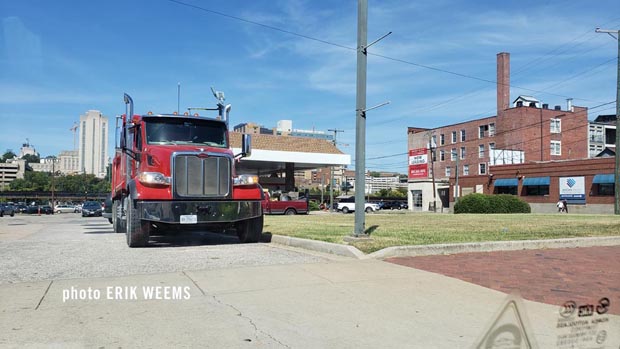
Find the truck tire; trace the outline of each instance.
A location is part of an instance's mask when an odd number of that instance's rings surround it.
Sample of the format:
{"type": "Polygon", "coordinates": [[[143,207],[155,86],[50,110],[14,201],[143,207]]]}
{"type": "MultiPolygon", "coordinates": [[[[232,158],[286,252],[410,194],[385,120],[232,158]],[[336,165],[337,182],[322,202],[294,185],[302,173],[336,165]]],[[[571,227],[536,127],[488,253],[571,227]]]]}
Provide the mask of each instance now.
{"type": "Polygon", "coordinates": [[[342,208],[342,212],[345,214],[347,214],[349,211],[348,206],[347,208],[346,206],[342,208]]]}
{"type": "Polygon", "coordinates": [[[127,202],[126,207],[127,207],[126,214],[126,233],[127,243],[129,247],[144,247],[148,245],[149,237],[149,227],[148,223],[142,221],[139,217],[137,209],[136,209],[134,200],[129,197],[125,198],[127,202]]]}
{"type": "Polygon", "coordinates": [[[374,210],[370,207],[367,207],[365,210],[366,213],[372,213],[373,211],[374,210]]]}
{"type": "Polygon", "coordinates": [[[120,203],[117,199],[113,202],[112,209],[112,219],[113,229],[115,233],[124,233],[123,229],[122,228],[120,216],[120,203]]]}
{"type": "Polygon", "coordinates": [[[237,234],[239,239],[241,243],[255,243],[259,242],[262,235],[263,227],[263,214],[261,216],[254,218],[242,221],[237,223],[236,228],[237,234]]]}
{"type": "Polygon", "coordinates": [[[295,209],[289,208],[288,210],[287,208],[284,214],[287,215],[295,215],[296,213],[295,209]]]}

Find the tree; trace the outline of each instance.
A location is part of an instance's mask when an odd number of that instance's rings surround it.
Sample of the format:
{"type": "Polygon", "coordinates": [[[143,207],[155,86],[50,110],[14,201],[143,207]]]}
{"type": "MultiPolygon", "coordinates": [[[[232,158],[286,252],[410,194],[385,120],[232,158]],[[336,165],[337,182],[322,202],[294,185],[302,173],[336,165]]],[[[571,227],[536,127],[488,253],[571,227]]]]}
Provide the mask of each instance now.
{"type": "Polygon", "coordinates": [[[369,175],[372,177],[380,177],[381,173],[380,175],[380,172],[375,171],[371,171],[370,173],[369,171],[369,175]]]}
{"type": "Polygon", "coordinates": [[[0,162],[5,163],[7,160],[12,159],[15,157],[16,157],[16,155],[11,149],[7,149],[5,153],[4,153],[0,159],[0,162]]]}
{"type": "Polygon", "coordinates": [[[27,163],[38,163],[40,162],[40,158],[38,155],[28,154],[22,157],[23,160],[26,160],[27,163]]]}

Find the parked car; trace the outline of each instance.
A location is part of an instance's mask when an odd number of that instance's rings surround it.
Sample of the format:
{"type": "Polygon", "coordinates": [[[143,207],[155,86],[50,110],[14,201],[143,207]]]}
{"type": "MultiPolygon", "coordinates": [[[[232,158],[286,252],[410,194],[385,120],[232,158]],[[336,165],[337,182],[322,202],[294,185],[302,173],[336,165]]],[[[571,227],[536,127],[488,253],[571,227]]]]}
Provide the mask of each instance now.
{"type": "Polygon", "coordinates": [[[25,213],[30,214],[39,214],[37,213],[44,214],[53,214],[53,210],[51,206],[47,205],[32,205],[28,206],[25,212],[25,213]]]}
{"type": "MultiPolygon", "coordinates": [[[[350,197],[342,200],[337,204],[337,210],[342,212],[346,214],[347,213],[355,211],[355,202],[354,197],[350,197]]],[[[368,213],[374,212],[379,210],[379,205],[375,203],[364,203],[364,210],[367,214],[368,213]]]]}
{"type": "Polygon", "coordinates": [[[13,207],[15,207],[15,211],[20,213],[24,213],[26,210],[28,206],[24,204],[18,204],[13,207]]]}
{"type": "Polygon", "coordinates": [[[74,206],[70,205],[62,204],[64,205],[56,205],[54,208],[54,212],[57,213],[75,213],[76,211],[74,206]]]}
{"type": "Polygon", "coordinates": [[[0,204],[0,217],[7,215],[13,217],[15,214],[15,209],[13,205],[5,204],[0,204]]]}
{"type": "Polygon", "coordinates": [[[382,208],[383,209],[387,210],[387,209],[391,210],[398,209],[396,210],[407,209],[408,207],[408,205],[406,203],[398,201],[392,201],[388,202],[384,202],[382,208]]]}
{"type": "Polygon", "coordinates": [[[82,209],[82,217],[99,216],[100,218],[103,214],[103,210],[102,206],[99,202],[93,201],[88,201],[83,204],[82,209]]]}

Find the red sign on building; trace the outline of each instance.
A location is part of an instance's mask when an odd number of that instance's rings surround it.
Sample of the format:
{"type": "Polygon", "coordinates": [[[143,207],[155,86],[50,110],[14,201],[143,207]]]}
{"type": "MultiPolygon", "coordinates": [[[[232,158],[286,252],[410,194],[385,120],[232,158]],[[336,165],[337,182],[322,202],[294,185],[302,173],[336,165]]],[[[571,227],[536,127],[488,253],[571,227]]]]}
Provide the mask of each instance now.
{"type": "Polygon", "coordinates": [[[409,164],[408,177],[409,179],[420,178],[428,178],[428,148],[409,149],[409,164]]]}

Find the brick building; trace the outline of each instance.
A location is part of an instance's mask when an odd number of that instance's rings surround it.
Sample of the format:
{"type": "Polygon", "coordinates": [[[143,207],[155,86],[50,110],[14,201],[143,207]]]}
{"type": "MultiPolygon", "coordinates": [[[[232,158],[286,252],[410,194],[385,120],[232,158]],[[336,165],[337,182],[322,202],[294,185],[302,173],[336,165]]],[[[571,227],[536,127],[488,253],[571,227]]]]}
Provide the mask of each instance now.
{"type": "MultiPolygon", "coordinates": [[[[430,210],[435,202],[436,207],[448,208],[455,195],[462,196],[472,192],[486,192],[487,178],[491,170],[496,171],[503,166],[541,166],[551,171],[546,177],[563,173],[557,167],[542,164],[589,158],[589,153],[587,108],[573,106],[570,98],[565,108],[556,105],[552,108],[529,96],[520,96],[510,103],[509,53],[499,53],[497,59],[497,114],[493,116],[431,129],[408,127],[408,150],[431,148],[435,161],[427,160],[428,175],[422,177],[409,175],[409,206],[415,210],[430,210]],[[455,191],[457,175],[460,190],[455,191]]],[[[578,161],[574,165],[570,165],[571,173],[580,166],[590,166],[578,161]]],[[[553,196],[547,196],[546,201],[553,200],[553,196]]],[[[613,173],[613,164],[610,171],[613,173]]]]}

